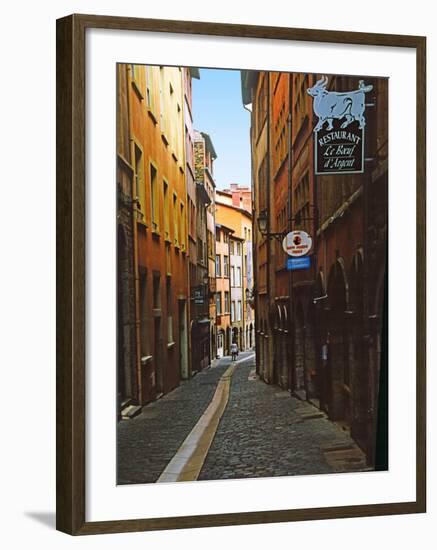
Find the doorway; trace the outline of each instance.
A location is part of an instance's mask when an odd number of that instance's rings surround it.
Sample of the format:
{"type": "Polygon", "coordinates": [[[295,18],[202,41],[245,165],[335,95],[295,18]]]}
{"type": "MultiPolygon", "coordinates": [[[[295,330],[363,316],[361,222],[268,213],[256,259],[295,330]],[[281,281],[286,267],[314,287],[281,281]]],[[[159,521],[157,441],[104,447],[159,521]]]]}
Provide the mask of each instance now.
{"type": "Polygon", "coordinates": [[[188,360],[188,354],[187,331],[187,319],[186,304],[186,300],[179,300],[178,305],[179,303],[179,355],[180,375],[182,379],[188,379],[189,375],[188,360]]]}
{"type": "Polygon", "coordinates": [[[162,352],[161,348],[162,344],[161,331],[161,317],[155,317],[154,322],[154,354],[155,376],[155,384],[156,394],[159,395],[163,393],[163,381],[162,358],[162,352]]]}
{"type": "Polygon", "coordinates": [[[224,333],[221,331],[219,331],[217,335],[217,358],[219,358],[223,357],[224,351],[224,333]]]}

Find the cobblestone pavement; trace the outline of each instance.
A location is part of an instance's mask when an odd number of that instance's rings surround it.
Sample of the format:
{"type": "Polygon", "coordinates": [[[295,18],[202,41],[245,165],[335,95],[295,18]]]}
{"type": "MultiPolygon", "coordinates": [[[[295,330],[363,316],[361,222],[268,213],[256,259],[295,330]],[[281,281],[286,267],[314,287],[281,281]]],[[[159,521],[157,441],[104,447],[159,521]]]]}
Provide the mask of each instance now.
{"type": "Polygon", "coordinates": [[[142,413],[133,419],[120,421],[117,428],[117,484],[151,483],[155,482],[211,401],[219,379],[229,365],[229,360],[225,358],[219,361],[214,361],[214,366],[202,371],[190,380],[182,382],[180,386],[157,401],[151,403],[144,407],[142,413]]]}
{"type": "MultiPolygon", "coordinates": [[[[258,380],[254,374],[254,356],[237,366],[232,379],[229,400],[198,479],[202,480],[326,473],[345,471],[357,471],[365,469],[364,457],[346,432],[330,421],[313,406],[292,396],[286,391],[258,380]]],[[[219,380],[231,363],[229,358],[223,358],[159,400],[144,407],[142,413],[134,419],[118,422],[117,452],[118,462],[117,476],[119,484],[148,483],[155,482],[177,451],[212,399],[219,380]]],[[[239,360],[249,357],[251,353],[240,353],[239,360]]]]}
{"type": "Polygon", "coordinates": [[[363,454],[352,441],[349,435],[338,426],[330,421],[317,409],[308,403],[293,397],[288,392],[273,385],[268,385],[254,377],[254,363],[249,361],[238,366],[233,376],[229,401],[198,479],[202,480],[273,476],[284,476],[308,474],[317,474],[347,471],[358,471],[366,469],[363,454]]]}

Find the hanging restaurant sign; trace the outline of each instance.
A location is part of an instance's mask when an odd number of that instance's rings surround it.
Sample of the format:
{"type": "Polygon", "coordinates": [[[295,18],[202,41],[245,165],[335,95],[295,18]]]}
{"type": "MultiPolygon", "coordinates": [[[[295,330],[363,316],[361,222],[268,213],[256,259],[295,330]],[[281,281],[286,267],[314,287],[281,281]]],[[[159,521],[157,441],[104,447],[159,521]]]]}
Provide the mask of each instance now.
{"type": "Polygon", "coordinates": [[[364,155],[365,119],[364,115],[365,107],[365,94],[373,89],[373,85],[366,85],[361,79],[356,90],[345,92],[326,91],[328,77],[323,77],[313,86],[307,89],[307,93],[313,97],[313,109],[318,121],[314,129],[315,155],[315,174],[348,174],[364,172],[364,155]]]}
{"type": "Polygon", "coordinates": [[[306,255],[310,251],[312,244],[312,239],[309,234],[304,231],[299,230],[295,230],[288,233],[284,238],[282,244],[284,251],[290,256],[297,257],[306,255]]]}

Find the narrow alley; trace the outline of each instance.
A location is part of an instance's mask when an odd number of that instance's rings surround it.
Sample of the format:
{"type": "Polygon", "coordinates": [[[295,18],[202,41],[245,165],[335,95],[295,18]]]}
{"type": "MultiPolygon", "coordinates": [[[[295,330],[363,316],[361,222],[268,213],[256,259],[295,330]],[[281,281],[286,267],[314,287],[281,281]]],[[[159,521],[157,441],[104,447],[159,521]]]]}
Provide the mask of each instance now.
{"type": "MultiPolygon", "coordinates": [[[[342,427],[327,419],[326,415],[309,403],[291,396],[289,392],[272,385],[268,385],[259,380],[255,372],[255,353],[245,352],[239,355],[231,378],[229,396],[216,430],[208,434],[210,425],[203,426],[209,440],[209,449],[198,473],[190,479],[206,480],[330,473],[366,470],[365,456],[342,427]]],[[[232,364],[230,356],[226,356],[158,400],[148,404],[136,418],[119,423],[118,440],[118,455],[123,457],[118,466],[120,484],[151,483],[158,481],[177,481],[162,475],[183,445],[213,399],[220,380],[232,364]]],[[[185,465],[199,453],[199,445],[190,445],[189,451],[180,459],[185,465]]]]}

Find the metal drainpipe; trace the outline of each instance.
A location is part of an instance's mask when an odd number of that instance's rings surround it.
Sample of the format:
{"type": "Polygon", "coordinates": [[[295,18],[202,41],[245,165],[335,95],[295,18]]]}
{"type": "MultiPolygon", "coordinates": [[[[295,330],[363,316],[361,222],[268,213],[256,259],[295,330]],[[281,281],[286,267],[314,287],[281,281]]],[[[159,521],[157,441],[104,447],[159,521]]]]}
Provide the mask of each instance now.
{"type": "MultiPolygon", "coordinates": [[[[289,308],[288,322],[289,338],[289,355],[291,366],[290,364],[289,377],[289,385],[292,392],[295,389],[296,383],[294,359],[295,359],[294,324],[294,311],[292,293],[293,295],[293,273],[290,269],[288,280],[289,308]]],[[[292,147],[292,118],[291,114],[292,110],[292,83],[293,73],[289,73],[289,102],[288,125],[288,208],[288,232],[292,231],[292,147]]]]}
{"type": "Polygon", "coordinates": [[[136,199],[137,195],[135,156],[135,145],[133,137],[132,108],[131,92],[132,86],[131,66],[126,65],[127,79],[128,88],[127,92],[128,102],[129,133],[132,163],[134,168],[134,174],[132,192],[132,212],[133,230],[134,252],[134,270],[135,292],[135,322],[136,344],[137,381],[138,389],[138,400],[141,405],[144,397],[141,376],[141,344],[140,323],[141,325],[139,300],[140,292],[140,284],[138,258],[138,232],[136,215],[137,211],[137,204],[136,199]]]}
{"type": "MultiPolygon", "coordinates": [[[[313,263],[314,273],[313,294],[314,298],[316,295],[317,282],[318,272],[318,235],[317,235],[319,224],[318,190],[318,176],[313,172],[313,196],[312,200],[313,206],[313,263]]],[[[316,347],[316,356],[315,360],[316,376],[316,384],[319,384],[320,362],[320,355],[318,352],[318,348],[317,343],[319,342],[318,331],[315,325],[313,328],[313,341],[316,347]]],[[[314,323],[316,316],[315,313],[316,305],[314,304],[312,319],[314,323]]],[[[313,160],[312,164],[314,167],[314,145],[313,148],[313,160]]],[[[312,132],[313,136],[312,139],[315,139],[314,132],[312,132]]],[[[312,122],[312,115],[309,120],[312,122]]]]}
{"type": "MultiPolygon", "coordinates": [[[[267,71],[265,74],[265,78],[267,78],[267,104],[266,115],[267,119],[266,123],[267,137],[267,182],[268,186],[267,197],[267,240],[266,244],[267,248],[267,315],[267,323],[268,329],[267,333],[269,338],[267,348],[269,351],[269,347],[272,330],[270,323],[271,317],[270,312],[271,290],[271,278],[270,274],[271,258],[271,241],[270,239],[271,223],[270,219],[271,215],[271,193],[270,186],[271,182],[270,159],[270,75],[267,71]]],[[[269,362],[268,377],[268,383],[271,383],[273,379],[273,367],[272,356],[268,351],[269,362]]]]}

